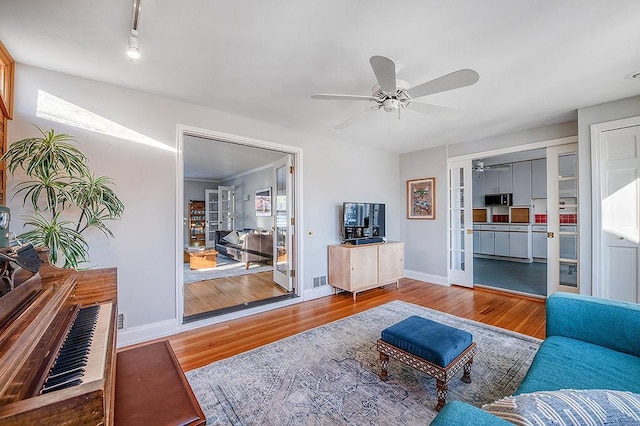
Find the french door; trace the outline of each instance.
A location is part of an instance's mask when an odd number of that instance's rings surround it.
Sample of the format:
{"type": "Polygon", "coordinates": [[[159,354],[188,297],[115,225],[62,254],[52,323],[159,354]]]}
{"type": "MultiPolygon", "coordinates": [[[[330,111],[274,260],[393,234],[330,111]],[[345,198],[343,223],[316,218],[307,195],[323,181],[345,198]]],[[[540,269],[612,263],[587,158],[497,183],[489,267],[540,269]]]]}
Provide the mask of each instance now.
{"type": "Polygon", "coordinates": [[[577,153],[578,145],[574,143],[547,148],[547,292],[547,296],[559,291],[575,293],[580,293],[579,264],[579,231],[578,209],[579,205],[578,188],[578,157],[577,153]]]}
{"type": "Polygon", "coordinates": [[[449,274],[449,283],[469,287],[473,287],[473,233],[472,210],[472,173],[471,169],[472,163],[470,159],[465,161],[450,162],[448,170],[448,192],[449,206],[448,229],[449,248],[448,252],[449,274]]]}
{"type": "Polygon", "coordinates": [[[291,293],[294,289],[294,274],[292,270],[292,243],[294,236],[293,201],[293,178],[292,155],[288,154],[273,165],[275,187],[272,202],[273,226],[273,281],[291,293]]]}

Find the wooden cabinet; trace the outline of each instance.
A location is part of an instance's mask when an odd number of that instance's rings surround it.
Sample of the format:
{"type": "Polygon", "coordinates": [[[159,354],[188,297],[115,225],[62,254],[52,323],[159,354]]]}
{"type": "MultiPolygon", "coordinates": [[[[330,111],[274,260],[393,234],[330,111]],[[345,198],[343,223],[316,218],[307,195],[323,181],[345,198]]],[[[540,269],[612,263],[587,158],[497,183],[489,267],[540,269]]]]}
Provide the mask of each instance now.
{"type": "Polygon", "coordinates": [[[189,235],[189,246],[194,247],[205,247],[205,202],[202,200],[190,200],[189,205],[188,229],[189,235]]]}
{"type": "Polygon", "coordinates": [[[404,276],[404,246],[402,242],[387,242],[382,244],[350,245],[346,244],[329,246],[329,284],[333,286],[353,293],[354,301],[358,292],[395,282],[397,288],[399,279],[404,276]]]}
{"type": "Polygon", "coordinates": [[[547,198],[546,181],[546,159],[538,159],[536,160],[532,160],[531,165],[532,165],[531,192],[531,197],[535,199],[538,198],[547,198]]]}

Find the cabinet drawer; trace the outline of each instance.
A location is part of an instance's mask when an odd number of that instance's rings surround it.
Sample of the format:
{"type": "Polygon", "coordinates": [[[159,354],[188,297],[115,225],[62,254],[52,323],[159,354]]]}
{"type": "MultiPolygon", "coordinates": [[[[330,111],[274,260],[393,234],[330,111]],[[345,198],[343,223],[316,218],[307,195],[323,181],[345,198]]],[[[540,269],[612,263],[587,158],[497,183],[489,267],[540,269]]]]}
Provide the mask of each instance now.
{"type": "Polygon", "coordinates": [[[509,228],[510,231],[524,232],[528,232],[529,230],[529,225],[510,225],[509,228]]]}

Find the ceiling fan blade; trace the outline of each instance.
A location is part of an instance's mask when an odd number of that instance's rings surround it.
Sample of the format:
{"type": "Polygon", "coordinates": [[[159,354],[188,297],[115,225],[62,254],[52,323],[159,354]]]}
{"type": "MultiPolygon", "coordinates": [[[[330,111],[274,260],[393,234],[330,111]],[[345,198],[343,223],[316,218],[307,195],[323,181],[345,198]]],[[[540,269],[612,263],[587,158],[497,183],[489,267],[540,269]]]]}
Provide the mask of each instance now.
{"type": "Polygon", "coordinates": [[[396,64],[392,59],[382,56],[371,56],[370,62],[379,85],[382,91],[389,93],[395,94],[397,89],[396,78],[396,64]]]}
{"type": "Polygon", "coordinates": [[[456,120],[460,118],[464,115],[464,111],[454,108],[440,106],[417,101],[413,101],[409,103],[409,104],[407,109],[424,114],[430,115],[439,118],[447,120],[456,120]]]}
{"type": "Polygon", "coordinates": [[[342,130],[360,120],[365,117],[367,112],[371,110],[375,110],[380,108],[378,106],[374,106],[361,111],[355,115],[344,121],[335,126],[335,129],[342,130]]]}
{"type": "Polygon", "coordinates": [[[476,71],[469,69],[461,69],[424,83],[411,88],[405,91],[413,99],[428,95],[442,92],[472,85],[476,83],[479,79],[479,75],[476,71]]]}
{"type": "Polygon", "coordinates": [[[335,100],[350,100],[369,101],[373,101],[377,99],[371,96],[361,95],[353,95],[331,94],[315,94],[311,96],[312,99],[335,100]]]}

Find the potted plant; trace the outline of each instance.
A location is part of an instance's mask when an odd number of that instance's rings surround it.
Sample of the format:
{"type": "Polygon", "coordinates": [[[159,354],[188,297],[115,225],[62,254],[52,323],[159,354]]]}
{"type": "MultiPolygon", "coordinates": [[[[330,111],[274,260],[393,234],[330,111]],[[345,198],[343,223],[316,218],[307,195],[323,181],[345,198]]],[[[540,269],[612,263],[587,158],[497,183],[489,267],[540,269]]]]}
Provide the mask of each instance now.
{"type": "Polygon", "coordinates": [[[120,218],[125,207],[111,187],[115,183],[109,178],[104,176],[98,177],[92,174],[87,164],[87,158],[73,143],[75,138],[66,134],[56,134],[54,130],[44,131],[36,126],[41,136],[24,139],[14,142],[0,160],[6,161],[8,173],[14,175],[17,169],[23,170],[28,179],[16,184],[14,197],[23,194],[23,206],[29,205],[33,210],[32,215],[28,216],[24,226],[32,227],[17,237],[37,247],[41,246],[49,248],[51,264],[61,265],[66,268],[76,268],[81,264],[88,261],[88,245],[83,235],[89,229],[98,229],[108,237],[114,237],[106,222],[120,218]]]}

